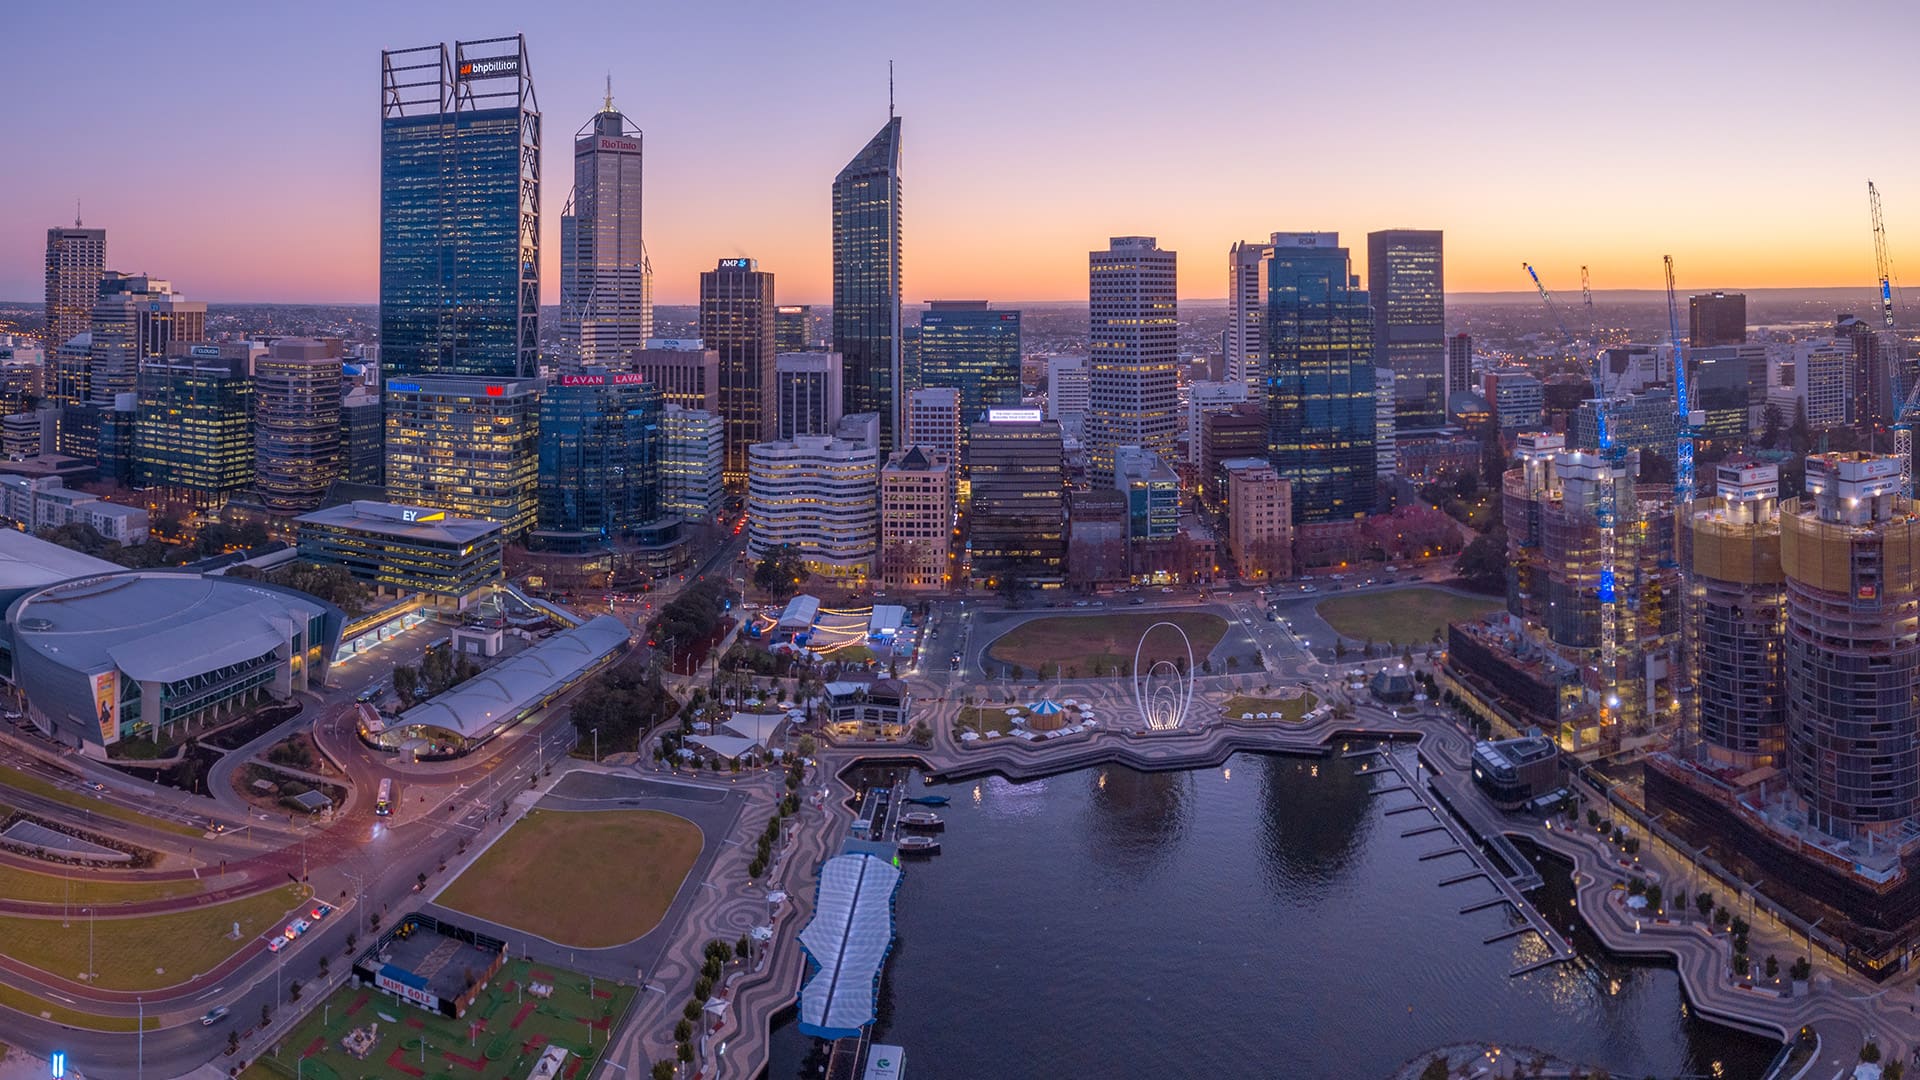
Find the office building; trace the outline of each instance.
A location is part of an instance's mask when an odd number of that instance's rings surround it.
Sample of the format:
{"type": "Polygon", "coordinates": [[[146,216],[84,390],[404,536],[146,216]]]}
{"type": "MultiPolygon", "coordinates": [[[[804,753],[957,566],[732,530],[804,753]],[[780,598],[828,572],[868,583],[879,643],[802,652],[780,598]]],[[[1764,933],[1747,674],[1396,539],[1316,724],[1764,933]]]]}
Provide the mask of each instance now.
{"type": "MultiPolygon", "coordinates": [[[[252,419],[254,389],[243,355],[226,360],[194,354],[143,363],[138,374],[138,417],[134,432],[134,481],[138,486],[158,489],[165,498],[182,500],[197,509],[218,510],[232,496],[255,485],[255,455],[252,419]]],[[[189,346],[195,354],[220,351],[214,346],[189,346]]]]}
{"type": "Polygon", "coordinates": [[[1090,252],[1090,402],[1085,438],[1089,455],[1089,471],[1097,485],[1109,484],[1114,476],[1114,451],[1120,445],[1148,448],[1172,462],[1179,428],[1177,377],[1178,345],[1177,336],[1176,253],[1159,249],[1154,237],[1112,237],[1109,250],[1090,252]]]}
{"type": "Polygon", "coordinates": [[[726,421],[726,455],[725,478],[730,489],[744,489],[748,467],[748,446],[769,439],[776,429],[774,321],[775,295],[774,274],[758,270],[756,261],[748,258],[719,259],[717,269],[701,273],[699,314],[701,338],[706,347],[716,352],[719,378],[718,413],[726,421]]]}
{"type": "Polygon", "coordinates": [[[777,353],[814,351],[818,339],[811,305],[778,305],[775,311],[775,348],[777,353]]]}
{"type": "Polygon", "coordinates": [[[254,362],[254,475],[260,500],[271,513],[301,514],[319,508],[331,483],[342,474],[342,397],[343,349],[341,340],[287,338],[274,341],[265,355],[254,362]]]}
{"type": "Polygon", "coordinates": [[[962,419],[959,390],[940,386],[912,390],[907,397],[905,440],[906,445],[926,448],[938,459],[953,463],[957,470],[961,468],[960,452],[962,419]]]}
{"type": "Polygon", "coordinates": [[[1063,448],[1058,423],[1039,419],[1038,410],[992,410],[985,421],[973,424],[969,439],[969,576],[976,586],[1044,587],[1064,582],[1066,548],[1065,491],[1063,448]]]}
{"type": "Polygon", "coordinates": [[[1269,289],[1266,275],[1274,246],[1272,242],[1246,241],[1233,243],[1229,252],[1228,326],[1223,335],[1225,366],[1223,377],[1226,381],[1243,383],[1255,392],[1263,383],[1266,356],[1265,333],[1269,289]]]}
{"type": "Polygon", "coordinates": [[[1236,459],[1254,457],[1265,459],[1267,452],[1268,422],[1262,403],[1250,401],[1233,405],[1226,410],[1204,414],[1201,419],[1200,451],[1198,486],[1201,500],[1210,507],[1220,507],[1226,496],[1225,462],[1236,459]]]}
{"type": "Polygon", "coordinates": [[[540,255],[541,121],[523,36],[383,52],[381,98],[380,356],[383,377],[412,382],[431,375],[514,380],[533,377],[537,370],[540,255]]]}
{"type": "Polygon", "coordinates": [[[886,589],[914,591],[945,589],[950,579],[955,505],[955,463],[935,457],[922,447],[914,446],[891,455],[880,475],[880,584],[886,589]]]}
{"type": "Polygon", "coordinates": [[[1678,428],[1671,392],[1664,387],[1602,402],[1590,400],[1582,404],[1574,416],[1569,430],[1570,442],[1579,449],[1598,449],[1596,409],[1604,404],[1610,441],[1617,447],[1646,454],[1651,453],[1671,462],[1675,450],[1678,428]]]}
{"type": "Polygon", "coordinates": [[[45,260],[45,286],[44,335],[46,356],[53,357],[61,345],[90,330],[93,308],[99,296],[99,285],[105,269],[105,230],[83,228],[77,218],[73,228],[58,227],[48,228],[45,260]]]}
{"type": "Polygon", "coordinates": [[[1886,426],[1894,422],[1912,382],[1910,365],[1902,361],[1903,345],[1896,333],[1877,329],[1872,323],[1844,313],[1836,321],[1834,337],[1849,349],[1847,407],[1849,424],[1862,428],[1886,426]]]}
{"type": "Polygon", "coordinates": [[[1346,521],[1373,511],[1376,499],[1376,382],[1373,363],[1373,318],[1369,297],[1352,274],[1348,252],[1334,233],[1276,234],[1270,261],[1266,386],[1270,458],[1279,474],[1291,482],[1296,526],[1346,521]]]}
{"type": "Polygon", "coordinates": [[[951,387],[959,391],[963,424],[961,453],[965,457],[966,424],[977,421],[987,409],[1018,407],[1021,397],[1021,319],[1019,311],[992,311],[987,301],[935,301],[920,319],[918,341],[918,380],[913,386],[951,387]]]}
{"type": "Polygon", "coordinates": [[[30,412],[10,413],[0,418],[0,457],[15,461],[57,452],[58,410],[49,405],[30,412]]]}
{"type": "Polygon", "coordinates": [[[1744,294],[1717,292],[1706,294],[1695,294],[1688,298],[1689,326],[1689,345],[1694,348],[1742,344],[1746,338],[1746,298],[1744,294]]]}
{"type": "Polygon", "coordinates": [[[784,547],[800,558],[811,573],[843,582],[861,582],[873,574],[879,539],[877,417],[871,413],[845,417],[833,435],[803,435],[790,440],[755,443],[749,450],[748,511],[748,555],[757,561],[784,547]]]}
{"type": "Polygon", "coordinates": [[[630,536],[661,518],[660,475],[660,396],[658,390],[638,374],[587,367],[562,375],[547,386],[540,403],[538,490],[538,521],[541,531],[588,534],[602,541],[630,536]]]}
{"type": "Polygon", "coordinates": [[[821,435],[831,433],[840,421],[843,401],[843,363],[840,354],[827,352],[779,353],[775,365],[776,391],[777,439],[789,440],[798,435],[821,435]]]}
{"type": "Polygon", "coordinates": [[[1128,536],[1131,541],[1169,539],[1178,532],[1180,521],[1179,479],[1170,466],[1156,454],[1139,447],[1116,447],[1114,487],[1128,499],[1128,536]]]}
{"type": "Polygon", "coordinates": [[[1222,381],[1194,381],[1188,387],[1185,430],[1186,462],[1197,465],[1201,461],[1203,447],[1202,432],[1203,419],[1208,414],[1228,411],[1236,405],[1249,401],[1249,389],[1244,381],[1230,379],[1222,381]]]}
{"type": "Polygon", "coordinates": [[[1449,398],[1453,392],[1474,389],[1473,371],[1472,338],[1470,334],[1463,332],[1447,338],[1447,367],[1446,388],[1449,398]]]}
{"type": "Polygon", "coordinates": [[[341,450],[340,479],[352,484],[382,487],[385,483],[385,408],[380,392],[372,387],[356,386],[342,395],[340,405],[340,428],[341,450]]]}
{"type": "Polygon", "coordinates": [[[1061,423],[1064,431],[1081,431],[1090,405],[1090,374],[1088,358],[1075,356],[1055,356],[1047,359],[1048,388],[1046,410],[1046,419],[1061,423]]]}
{"type": "Polygon", "coordinates": [[[386,595],[423,594],[461,602],[500,579],[502,572],[502,526],[496,521],[459,517],[439,508],[361,500],[312,512],[296,519],[299,557],[315,563],[340,566],[386,595]]]}
{"type": "Polygon", "coordinates": [[[881,453],[895,449],[895,438],[904,423],[900,416],[904,392],[925,383],[907,380],[903,361],[901,308],[903,281],[902,244],[901,119],[890,115],[888,122],[838,174],[832,184],[832,350],[845,358],[844,414],[877,413],[881,418],[881,453]]]}
{"type": "Polygon", "coordinates": [[[1281,477],[1263,457],[1242,457],[1223,461],[1220,468],[1226,479],[1226,502],[1230,554],[1240,580],[1252,582],[1285,580],[1293,576],[1292,559],[1293,520],[1290,483],[1281,477]]]}
{"type": "Polygon", "coordinates": [[[166,358],[173,343],[196,343],[205,341],[206,305],[175,292],[168,280],[109,272],[102,276],[90,323],[91,343],[85,400],[100,408],[111,408],[115,395],[136,392],[139,367],[145,362],[166,358]]]}
{"type": "Polygon", "coordinates": [[[1897,843],[1920,811],[1920,646],[1911,629],[1920,619],[1920,566],[1910,554],[1920,550],[1920,523],[1913,519],[1911,501],[1899,493],[1900,462],[1889,456],[1831,453],[1806,458],[1805,496],[1782,505],[1780,550],[1786,582],[1785,646],[1787,769],[1794,791],[1805,801],[1809,824],[1844,841],[1871,834],[1897,843]]]}
{"type": "Polygon", "coordinates": [[[712,523],[723,507],[725,496],[723,477],[724,453],[724,421],[715,413],[667,404],[662,410],[660,463],[662,510],[691,523],[701,524],[712,523]]]}
{"type": "MultiPolygon", "coordinates": [[[[1541,381],[1526,368],[1504,367],[1487,373],[1484,378],[1484,397],[1491,407],[1499,430],[1504,433],[1535,429],[1542,425],[1544,406],[1544,389],[1541,381]]],[[[1581,446],[1595,446],[1591,442],[1581,446]]]]}
{"type": "Polygon", "coordinates": [[[92,528],[104,538],[122,546],[144,544],[149,537],[149,513],[145,508],[108,502],[90,493],[66,488],[64,480],[56,476],[37,477],[0,475],[0,514],[26,532],[72,525],[84,525],[92,528]]]}
{"type": "Polygon", "coordinates": [[[1393,412],[1397,431],[1431,431],[1446,425],[1447,382],[1444,289],[1443,234],[1438,230],[1395,229],[1368,234],[1368,293],[1372,306],[1376,366],[1394,372],[1393,412]]]}
{"type": "Polygon", "coordinates": [[[16,413],[25,409],[30,402],[36,403],[46,396],[47,354],[39,348],[25,344],[26,338],[0,335],[0,415],[16,413]]]}
{"type": "Polygon", "coordinates": [[[652,269],[645,250],[642,222],[643,135],[613,104],[610,83],[603,107],[575,134],[573,188],[561,218],[561,345],[559,363],[563,371],[591,365],[612,372],[627,372],[631,355],[653,336],[652,269]]]}
{"type": "Polygon", "coordinates": [[[717,350],[707,348],[699,339],[652,339],[635,355],[630,368],[658,388],[663,406],[674,405],[687,409],[717,412],[719,399],[719,362],[717,350]]]}
{"type": "Polygon", "coordinates": [[[50,370],[45,377],[49,399],[63,414],[87,406],[90,386],[92,337],[90,330],[70,338],[49,352],[50,370]]]}
{"type": "Polygon", "coordinates": [[[1687,519],[1691,572],[1692,655],[1688,666],[1696,680],[1697,723],[1704,758],[1742,773],[1762,767],[1783,767],[1786,738],[1784,671],[1785,587],[1781,561],[1781,529],[1777,466],[1728,461],[1715,467],[1716,497],[1695,502],[1687,519]]]}
{"type": "Polygon", "coordinates": [[[539,431],[539,397],[544,383],[538,379],[482,379],[441,376],[416,380],[388,378],[385,389],[386,489],[393,500],[499,522],[510,540],[533,528],[536,520],[539,431]]]}
{"type": "Polygon", "coordinates": [[[1743,440],[1761,410],[1752,403],[1756,377],[1763,395],[1766,360],[1764,344],[1755,343],[1746,345],[1720,345],[1689,350],[1687,357],[1689,369],[1688,391],[1690,407],[1704,414],[1700,423],[1695,425],[1696,437],[1703,440],[1733,440],[1735,444],[1743,440]]]}

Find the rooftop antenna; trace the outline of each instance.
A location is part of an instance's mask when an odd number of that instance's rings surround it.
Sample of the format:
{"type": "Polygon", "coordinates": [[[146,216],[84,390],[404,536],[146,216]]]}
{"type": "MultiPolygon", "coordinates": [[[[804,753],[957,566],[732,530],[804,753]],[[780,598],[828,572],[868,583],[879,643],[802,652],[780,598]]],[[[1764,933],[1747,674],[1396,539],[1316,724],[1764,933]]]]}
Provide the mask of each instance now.
{"type": "Polygon", "coordinates": [[[76,206],[75,227],[78,228],[82,227],[81,211],[80,206],[80,200],[76,196],[76,206]]]}
{"type": "Polygon", "coordinates": [[[612,113],[615,111],[611,91],[611,77],[609,72],[606,77],[606,91],[603,112],[608,113],[612,113]]]}
{"type": "Polygon", "coordinates": [[[895,114],[894,85],[894,62],[889,59],[889,119],[894,118],[895,114]]]}

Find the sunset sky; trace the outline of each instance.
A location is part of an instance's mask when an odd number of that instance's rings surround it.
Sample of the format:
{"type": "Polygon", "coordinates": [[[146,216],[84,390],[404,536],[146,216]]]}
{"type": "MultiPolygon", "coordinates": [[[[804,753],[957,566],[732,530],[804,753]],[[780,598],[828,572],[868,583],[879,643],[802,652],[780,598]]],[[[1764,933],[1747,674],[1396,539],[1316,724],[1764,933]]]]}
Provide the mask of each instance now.
{"type": "Polygon", "coordinates": [[[1880,185],[1894,253],[1920,268],[1920,151],[1912,117],[1920,76],[1898,53],[1920,38],[1920,5],[1892,3],[1181,3],[760,3],[349,2],[318,4],[31,4],[8,8],[0,178],[0,300],[38,300],[46,227],[71,221],[77,197],[88,225],[108,228],[109,266],[161,275],[198,300],[368,301],[377,295],[379,50],[525,32],[545,126],[544,281],[547,301],[558,297],[558,220],[571,183],[570,137],[597,107],[610,72],[617,104],[646,132],[647,232],[659,303],[689,303],[714,259],[746,254],[776,273],[781,301],[824,302],[830,295],[830,178],[886,119],[886,61],[896,60],[904,145],[907,299],[1084,300],[1087,252],[1115,234],[1150,234],[1180,253],[1180,295],[1223,297],[1227,245],[1280,230],[1339,230],[1362,273],[1367,230],[1398,226],[1445,229],[1449,291],[1524,289],[1523,258],[1564,291],[1585,263],[1597,289],[1657,286],[1663,253],[1675,255],[1683,288],[1864,285],[1874,276],[1865,181],[1880,185]]]}

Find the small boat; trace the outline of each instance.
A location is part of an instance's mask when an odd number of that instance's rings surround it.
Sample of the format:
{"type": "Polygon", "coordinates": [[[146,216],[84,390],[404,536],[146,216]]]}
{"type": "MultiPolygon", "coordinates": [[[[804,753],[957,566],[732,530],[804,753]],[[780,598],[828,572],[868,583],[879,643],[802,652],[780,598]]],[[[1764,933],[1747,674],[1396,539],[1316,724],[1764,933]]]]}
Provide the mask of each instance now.
{"type": "Polygon", "coordinates": [[[916,810],[902,813],[898,820],[901,825],[909,828],[933,830],[943,829],[944,825],[943,820],[936,814],[927,810],[916,810]]]}
{"type": "Polygon", "coordinates": [[[949,804],[950,797],[943,795],[924,795],[905,799],[906,802],[927,806],[944,806],[949,804]]]}
{"type": "Polygon", "coordinates": [[[900,838],[897,842],[897,850],[903,854],[933,854],[939,851],[940,843],[936,838],[924,835],[908,835],[900,838]]]}

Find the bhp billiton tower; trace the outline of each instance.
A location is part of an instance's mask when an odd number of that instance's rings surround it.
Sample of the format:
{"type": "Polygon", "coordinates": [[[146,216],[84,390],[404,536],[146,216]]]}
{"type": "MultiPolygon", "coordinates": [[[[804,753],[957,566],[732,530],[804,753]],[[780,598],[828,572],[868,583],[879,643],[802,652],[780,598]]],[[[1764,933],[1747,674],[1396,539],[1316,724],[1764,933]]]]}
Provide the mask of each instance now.
{"type": "Polygon", "coordinates": [[[382,52],[382,114],[380,341],[385,390],[387,477],[391,499],[500,521],[510,537],[532,526],[536,511],[540,172],[541,124],[523,37],[512,37],[382,52]]]}

